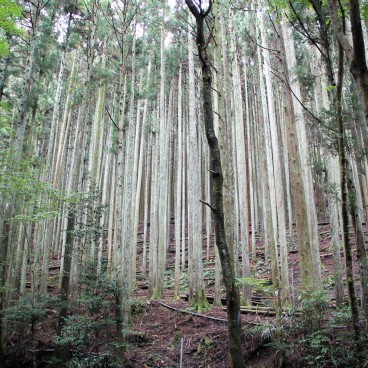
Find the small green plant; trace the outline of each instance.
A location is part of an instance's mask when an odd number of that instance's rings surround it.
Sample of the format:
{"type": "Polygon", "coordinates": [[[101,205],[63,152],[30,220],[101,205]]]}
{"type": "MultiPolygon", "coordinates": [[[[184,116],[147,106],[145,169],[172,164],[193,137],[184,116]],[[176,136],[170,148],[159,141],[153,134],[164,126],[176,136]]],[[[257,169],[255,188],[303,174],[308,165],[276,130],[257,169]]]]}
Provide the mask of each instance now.
{"type": "Polygon", "coordinates": [[[115,306],[116,297],[120,290],[116,281],[108,278],[106,270],[102,269],[99,273],[95,271],[97,266],[95,261],[86,261],[80,278],[81,290],[81,294],[70,315],[66,318],[65,323],[60,334],[56,339],[57,346],[73,353],[71,359],[67,365],[71,367],[110,367],[112,363],[110,358],[107,360],[106,352],[114,351],[115,337],[107,338],[115,328],[116,321],[115,306]],[[102,345],[104,349],[100,349],[101,345],[101,341],[105,341],[102,345]]]}
{"type": "Polygon", "coordinates": [[[80,244],[83,252],[89,249],[96,242],[107,237],[107,231],[105,227],[101,225],[101,219],[106,209],[106,204],[100,203],[100,197],[98,188],[96,186],[92,186],[89,192],[81,198],[79,198],[80,208],[80,213],[77,217],[80,219],[73,234],[80,244]]]}
{"type": "Polygon", "coordinates": [[[19,298],[16,305],[7,308],[4,312],[6,320],[8,324],[8,328],[10,328],[17,332],[20,336],[27,337],[27,331],[30,332],[32,339],[34,338],[36,324],[47,316],[48,312],[57,305],[57,299],[44,294],[34,293],[27,293],[19,298]]]}
{"type": "MultiPolygon", "coordinates": [[[[324,367],[327,361],[331,361],[331,349],[329,344],[329,340],[323,331],[319,330],[304,338],[300,340],[299,345],[303,348],[301,356],[302,360],[306,365],[308,367],[324,367]]],[[[298,351],[301,352],[301,349],[298,351]]]]}
{"type": "Polygon", "coordinates": [[[250,335],[251,334],[260,334],[262,339],[265,341],[267,340],[271,340],[274,336],[277,330],[277,327],[266,320],[267,321],[262,321],[261,323],[256,325],[249,330],[250,335]]]}
{"type": "Polygon", "coordinates": [[[71,360],[68,365],[69,368],[108,368],[117,367],[120,365],[115,364],[113,360],[110,356],[111,355],[103,354],[98,355],[94,354],[91,354],[87,356],[83,355],[84,354],[80,355],[76,354],[71,360]]]}
{"type": "Polygon", "coordinates": [[[324,315],[328,307],[328,301],[326,293],[323,291],[314,291],[309,294],[307,298],[303,299],[301,304],[302,314],[302,327],[309,332],[313,332],[317,331],[321,329],[324,315]]]}
{"type": "Polygon", "coordinates": [[[271,295],[273,290],[272,285],[271,286],[268,279],[263,279],[255,278],[249,277],[251,278],[238,278],[237,277],[236,282],[238,286],[251,286],[253,291],[266,295],[271,295]]]}
{"type": "Polygon", "coordinates": [[[165,271],[165,274],[164,287],[170,289],[174,287],[174,271],[173,269],[169,269],[165,271]]]}
{"type": "Polygon", "coordinates": [[[17,301],[16,305],[10,306],[3,311],[5,324],[6,328],[4,336],[9,342],[7,352],[10,356],[14,356],[18,362],[23,360],[26,361],[32,355],[32,359],[35,359],[37,340],[37,333],[40,329],[36,326],[42,322],[46,321],[49,315],[51,316],[50,321],[52,321],[53,310],[59,305],[57,299],[42,294],[29,292],[21,296],[17,301]],[[27,345],[27,349],[23,348],[27,345]]]}
{"type": "MultiPolygon", "coordinates": [[[[322,325],[322,320],[326,310],[326,299],[324,293],[316,293],[311,295],[302,303],[303,311],[303,316],[291,325],[284,324],[272,330],[270,346],[275,350],[276,354],[287,366],[296,367],[364,367],[364,356],[367,356],[367,336],[363,334],[361,343],[362,349],[360,353],[361,357],[357,357],[353,330],[349,327],[351,323],[350,318],[350,312],[348,307],[339,309],[334,312],[331,319],[326,323],[322,325]]],[[[257,329],[262,330],[263,327],[257,325],[257,329]]]]}

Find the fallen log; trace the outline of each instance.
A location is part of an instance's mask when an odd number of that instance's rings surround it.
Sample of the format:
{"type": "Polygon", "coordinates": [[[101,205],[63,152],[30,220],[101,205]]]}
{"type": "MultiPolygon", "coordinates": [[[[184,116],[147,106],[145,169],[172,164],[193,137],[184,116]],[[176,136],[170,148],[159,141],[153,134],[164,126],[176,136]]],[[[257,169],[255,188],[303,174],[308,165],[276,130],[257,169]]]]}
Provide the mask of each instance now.
{"type": "Polygon", "coordinates": [[[217,322],[227,323],[227,320],[221,318],[209,316],[198,313],[180,309],[176,308],[162,302],[158,301],[155,301],[162,306],[167,308],[171,310],[186,314],[193,315],[199,317],[208,319],[213,320],[217,322]]]}
{"type": "MultiPolygon", "coordinates": [[[[252,305],[256,305],[255,306],[263,304],[267,301],[270,302],[272,301],[271,298],[256,296],[252,296],[251,301],[252,301],[252,305]]],[[[214,296],[209,294],[206,295],[207,301],[211,304],[213,304],[214,300],[214,296]]],[[[182,294],[181,293],[180,298],[186,301],[190,300],[189,299],[189,295],[186,293],[187,294],[182,294]]],[[[226,305],[226,298],[221,298],[221,303],[222,305],[226,305]]]]}
{"type": "MultiPolygon", "coordinates": [[[[254,307],[251,306],[247,307],[240,307],[240,313],[243,314],[259,314],[271,316],[275,316],[276,315],[276,311],[274,308],[270,307],[254,307]]],[[[303,314],[299,311],[296,311],[292,313],[291,312],[291,310],[289,310],[283,309],[283,313],[285,313],[288,315],[292,315],[290,314],[301,316],[299,315],[303,314]]],[[[223,310],[226,310],[226,306],[222,307],[223,310]]]]}

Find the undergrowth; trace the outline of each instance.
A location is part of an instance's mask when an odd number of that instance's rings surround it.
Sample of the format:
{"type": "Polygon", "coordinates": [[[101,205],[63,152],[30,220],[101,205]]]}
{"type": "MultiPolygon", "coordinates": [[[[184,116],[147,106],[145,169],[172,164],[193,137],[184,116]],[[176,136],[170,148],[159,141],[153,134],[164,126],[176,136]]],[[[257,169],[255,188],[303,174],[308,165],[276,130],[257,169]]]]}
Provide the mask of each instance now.
{"type": "Polygon", "coordinates": [[[361,344],[363,350],[357,351],[357,345],[354,339],[354,332],[351,325],[351,316],[349,307],[337,309],[328,308],[328,303],[324,293],[311,293],[309,298],[301,303],[300,313],[295,313],[290,316],[284,315],[278,326],[267,323],[257,326],[253,329],[254,333],[261,333],[264,340],[269,341],[267,345],[275,351],[275,362],[278,367],[288,367],[297,368],[302,367],[325,368],[368,367],[368,333],[362,330],[361,344]]]}

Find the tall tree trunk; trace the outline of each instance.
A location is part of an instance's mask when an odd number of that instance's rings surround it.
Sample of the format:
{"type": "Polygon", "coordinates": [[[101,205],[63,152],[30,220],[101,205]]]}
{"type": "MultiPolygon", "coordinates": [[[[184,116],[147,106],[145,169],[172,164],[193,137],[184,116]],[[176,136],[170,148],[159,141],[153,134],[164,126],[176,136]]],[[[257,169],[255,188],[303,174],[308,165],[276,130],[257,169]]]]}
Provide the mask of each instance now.
{"type": "MultiPolygon", "coordinates": [[[[215,47],[215,52],[214,59],[215,67],[218,71],[218,76],[214,73],[214,93],[219,96],[213,101],[219,105],[214,105],[215,112],[214,119],[214,125],[215,133],[218,137],[221,154],[222,165],[224,180],[224,206],[225,226],[226,240],[231,253],[233,254],[234,264],[237,265],[238,259],[238,249],[237,242],[238,236],[239,218],[237,202],[237,185],[235,175],[237,168],[235,149],[234,124],[226,123],[232,119],[231,108],[231,104],[230,69],[228,60],[227,35],[225,21],[225,13],[222,7],[216,1],[213,5],[213,11],[215,18],[219,18],[218,25],[215,23],[215,34],[221,41],[221,47],[215,47]],[[218,134],[221,129],[222,135],[218,134]]],[[[237,274],[237,267],[235,267],[235,277],[237,274]]]]}
{"type": "MultiPolygon", "coordinates": [[[[235,136],[234,144],[236,148],[237,173],[239,213],[240,227],[240,237],[239,241],[242,254],[242,277],[248,281],[251,277],[249,257],[249,199],[248,188],[247,159],[246,155],[247,147],[245,136],[243,113],[243,102],[240,78],[240,69],[238,61],[238,56],[236,51],[235,34],[232,20],[233,14],[230,12],[230,36],[233,56],[232,69],[233,82],[234,104],[235,136]]],[[[249,284],[242,288],[242,302],[247,305],[251,305],[251,288],[249,284]]]]}
{"type": "MultiPolygon", "coordinates": [[[[313,197],[313,192],[307,182],[309,175],[302,171],[304,166],[308,166],[306,162],[302,163],[301,156],[306,156],[306,146],[301,154],[298,144],[298,139],[297,126],[300,126],[297,121],[294,106],[300,102],[294,101],[291,91],[291,79],[288,73],[292,68],[293,57],[286,57],[282,66],[284,73],[285,80],[283,84],[283,90],[285,98],[286,107],[285,118],[287,122],[287,129],[288,133],[287,142],[288,146],[292,196],[293,200],[296,219],[296,230],[298,241],[299,254],[301,278],[301,290],[303,297],[307,297],[311,292],[319,289],[320,283],[320,267],[319,262],[314,262],[315,257],[314,252],[316,252],[315,246],[318,242],[313,235],[316,230],[316,220],[312,221],[311,209],[312,205],[307,203],[307,198],[313,197]]],[[[294,47],[285,39],[292,36],[288,28],[284,25],[282,28],[283,44],[280,43],[281,50],[285,51],[286,56],[294,47]]],[[[317,250],[317,255],[319,259],[319,253],[317,250]]]]}
{"type": "Polygon", "coordinates": [[[361,302],[366,320],[368,321],[368,273],[367,252],[365,246],[365,238],[363,230],[362,221],[360,211],[357,204],[357,191],[355,186],[354,181],[352,170],[352,163],[350,163],[347,169],[348,171],[348,176],[347,180],[349,196],[349,202],[350,212],[352,220],[356,241],[357,261],[358,259],[360,277],[361,285],[361,292],[362,298],[361,302]]]}
{"type": "Polygon", "coordinates": [[[272,154],[270,145],[268,114],[267,106],[266,87],[264,81],[261,58],[261,52],[260,48],[257,48],[259,83],[261,92],[260,97],[262,105],[262,109],[263,117],[261,125],[261,130],[263,134],[262,149],[262,157],[263,157],[261,169],[262,173],[263,190],[263,209],[265,240],[265,255],[269,253],[271,257],[271,264],[272,278],[274,290],[274,301],[278,311],[281,309],[281,284],[279,266],[279,258],[277,250],[277,216],[275,203],[276,203],[274,172],[272,162],[272,154]]]}
{"type": "Polygon", "coordinates": [[[33,29],[32,34],[30,38],[29,50],[27,62],[25,71],[24,76],[22,91],[19,101],[19,106],[17,114],[15,121],[15,136],[12,145],[13,150],[21,156],[22,155],[25,139],[25,134],[27,125],[27,121],[26,117],[28,109],[28,104],[33,81],[34,69],[35,63],[38,34],[39,21],[40,17],[40,9],[38,6],[33,17],[33,21],[34,23],[32,29],[33,29]]]}
{"type": "Polygon", "coordinates": [[[353,48],[351,45],[349,40],[344,31],[343,22],[339,20],[336,0],[328,0],[327,2],[329,9],[331,24],[340,47],[343,49],[350,64],[350,70],[353,76],[357,86],[359,96],[364,110],[366,121],[368,124],[368,69],[366,63],[364,41],[361,21],[359,0],[349,0],[351,28],[353,41],[353,48]]]}
{"type": "Polygon", "coordinates": [[[338,137],[339,159],[341,177],[342,209],[342,216],[344,240],[344,245],[346,268],[346,276],[349,300],[352,320],[356,343],[360,338],[359,315],[358,306],[354,282],[353,262],[349,226],[348,195],[347,181],[348,175],[348,162],[346,156],[346,151],[345,130],[342,117],[342,93],[343,75],[344,55],[343,48],[339,45],[338,76],[336,88],[336,112],[338,127],[338,137]]]}
{"type": "Polygon", "coordinates": [[[1,225],[3,229],[3,233],[0,239],[0,361],[4,361],[4,351],[3,347],[4,331],[5,323],[4,308],[6,304],[6,292],[5,285],[7,269],[7,259],[9,243],[10,225],[10,219],[12,208],[11,206],[6,206],[5,213],[1,215],[4,219],[4,223],[1,225]]]}
{"type": "MultiPolygon", "coordinates": [[[[282,164],[279,143],[279,135],[276,117],[276,111],[274,93],[272,83],[269,52],[269,49],[263,49],[264,62],[267,97],[269,116],[269,124],[271,143],[273,162],[273,166],[275,186],[275,196],[277,213],[278,235],[280,251],[281,279],[282,284],[281,289],[282,298],[287,302],[290,298],[289,272],[288,269],[288,257],[286,231],[285,207],[282,164]]],[[[260,11],[259,16],[262,41],[263,45],[267,45],[264,21],[264,13],[260,11]]]]}
{"type": "MultiPolygon", "coordinates": [[[[73,249],[74,239],[74,235],[73,233],[75,229],[76,213],[74,208],[70,208],[68,213],[67,220],[68,218],[66,233],[66,239],[64,259],[64,267],[62,275],[61,287],[60,292],[60,298],[62,305],[59,316],[57,333],[60,337],[62,329],[66,322],[68,307],[70,279],[71,265],[71,261],[73,249]]],[[[68,352],[67,351],[68,347],[60,347],[57,353],[58,357],[62,362],[66,361],[68,352]]]]}
{"type": "Polygon", "coordinates": [[[161,298],[163,293],[164,285],[164,275],[165,271],[168,245],[168,227],[169,217],[167,212],[168,202],[168,151],[169,135],[168,122],[166,118],[165,99],[165,57],[164,48],[165,30],[162,25],[161,32],[160,78],[159,120],[159,169],[159,181],[158,194],[159,198],[158,227],[157,267],[157,277],[153,293],[153,298],[161,298]]]}
{"type": "Polygon", "coordinates": [[[182,165],[183,150],[182,135],[183,130],[182,117],[182,64],[180,64],[179,69],[178,92],[178,100],[177,98],[178,107],[177,118],[178,116],[177,133],[178,138],[177,141],[177,162],[176,185],[175,218],[175,270],[174,293],[174,300],[179,299],[180,273],[180,262],[181,240],[181,221],[184,219],[181,219],[181,215],[183,203],[184,202],[182,196],[183,191],[182,182],[182,165]]]}
{"type": "Polygon", "coordinates": [[[213,201],[212,206],[215,223],[216,241],[220,256],[226,292],[229,341],[229,348],[231,359],[231,366],[235,368],[245,368],[244,360],[241,351],[241,338],[242,332],[240,322],[240,300],[239,291],[235,281],[235,273],[233,260],[226,241],[224,222],[223,201],[223,177],[221,163],[221,155],[218,144],[218,141],[215,135],[213,122],[212,91],[212,82],[211,71],[207,51],[207,44],[204,33],[205,20],[211,9],[211,1],[210,1],[208,10],[198,9],[192,0],[185,1],[196,20],[196,40],[198,48],[199,57],[202,67],[203,84],[202,89],[202,96],[204,120],[206,134],[210,150],[213,192],[213,201]]]}
{"type": "MultiPolygon", "coordinates": [[[[202,267],[202,228],[201,193],[201,176],[200,172],[201,162],[201,154],[199,142],[200,140],[200,128],[197,122],[196,91],[193,46],[193,37],[191,33],[188,33],[188,52],[189,102],[189,157],[187,169],[188,175],[188,247],[191,251],[191,263],[192,267],[190,271],[193,273],[190,278],[192,282],[190,286],[192,289],[191,295],[192,299],[191,301],[194,309],[200,311],[207,308],[207,303],[204,286],[202,267]]],[[[191,17],[189,14],[189,22],[191,17]]]]}

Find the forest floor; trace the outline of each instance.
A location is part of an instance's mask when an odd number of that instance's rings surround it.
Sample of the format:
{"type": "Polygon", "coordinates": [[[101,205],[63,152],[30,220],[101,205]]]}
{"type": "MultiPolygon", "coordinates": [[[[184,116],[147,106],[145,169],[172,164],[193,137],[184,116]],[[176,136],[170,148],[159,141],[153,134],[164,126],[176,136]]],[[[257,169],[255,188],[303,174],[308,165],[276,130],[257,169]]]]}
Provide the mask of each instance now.
{"type": "MultiPolygon", "coordinates": [[[[145,340],[132,345],[127,356],[129,362],[128,367],[180,367],[181,345],[183,367],[228,368],[226,310],[220,307],[211,307],[210,311],[198,315],[190,311],[190,305],[187,300],[187,294],[183,293],[182,300],[173,301],[173,295],[170,289],[165,292],[164,299],[160,301],[149,301],[147,286],[144,282],[138,282],[139,287],[134,293],[134,298],[145,302],[144,312],[134,318],[133,330],[141,332],[145,340]]],[[[272,306],[272,296],[266,292],[259,291],[253,295],[252,302],[253,306],[242,312],[241,317],[242,326],[244,333],[243,352],[249,368],[269,368],[276,367],[275,350],[269,343],[269,328],[275,324],[275,314],[272,307],[265,311],[268,307],[272,306]]],[[[322,276],[329,304],[333,309],[335,305],[333,282],[333,262],[329,224],[325,223],[319,225],[320,254],[322,265],[322,276]]],[[[297,304],[300,277],[299,272],[297,243],[294,230],[291,246],[289,250],[289,268],[292,272],[292,287],[295,301],[297,304]]],[[[252,264],[253,271],[260,279],[270,280],[271,276],[270,267],[264,261],[261,256],[263,249],[263,242],[257,236],[257,262],[252,264]]],[[[213,298],[213,277],[205,277],[209,301],[213,298]]],[[[213,261],[214,255],[210,252],[210,260],[204,264],[204,272],[211,275],[208,271],[214,268],[213,261]]],[[[171,244],[171,256],[168,260],[168,265],[174,266],[174,244],[171,244]]],[[[355,277],[357,281],[359,272],[354,250],[354,265],[355,277]]],[[[286,313],[283,317],[283,323],[290,324],[289,317],[286,313]]],[[[166,279],[170,282],[173,276],[168,270],[166,279]]],[[[327,311],[324,315],[324,323],[330,318],[327,311]]],[[[359,282],[355,283],[359,292],[359,282]]],[[[354,238],[352,233],[352,242],[354,248],[354,238]]],[[[367,235],[368,229],[365,225],[365,232],[367,235]]],[[[206,252],[204,248],[203,254],[204,260],[206,252]]],[[[213,250],[213,245],[211,240],[211,250],[213,250]]]]}
{"type": "MultiPolygon", "coordinates": [[[[229,368],[227,341],[227,333],[226,312],[225,308],[211,306],[210,310],[199,315],[191,310],[184,287],[179,301],[174,301],[172,287],[173,282],[174,242],[170,244],[167,263],[166,282],[167,287],[162,300],[149,300],[148,285],[138,269],[137,278],[137,287],[132,294],[133,304],[133,322],[125,355],[125,367],[138,368],[162,367],[171,368],[177,367],[220,368],[229,368]]],[[[244,333],[243,344],[243,353],[249,368],[271,368],[276,366],[276,345],[270,344],[270,336],[274,332],[275,318],[271,293],[261,289],[253,294],[252,302],[253,306],[243,311],[241,315],[241,322],[244,333]]],[[[12,354],[7,362],[7,367],[48,367],[55,350],[55,328],[57,321],[57,313],[49,313],[47,319],[35,324],[32,340],[33,348],[28,347],[28,354],[12,354]]],[[[329,224],[321,224],[319,228],[320,250],[323,280],[330,308],[334,309],[333,264],[329,224]]],[[[298,304],[299,275],[297,243],[294,235],[289,251],[289,268],[292,272],[292,280],[293,300],[298,304]]],[[[112,350],[106,347],[108,342],[113,340],[114,328],[110,327],[98,336],[98,338],[89,348],[90,355],[110,356],[112,350]]],[[[253,274],[264,280],[271,280],[270,266],[261,257],[263,246],[262,240],[257,237],[257,261],[252,264],[253,274]]],[[[209,301],[213,298],[214,268],[213,240],[211,238],[210,259],[206,261],[206,250],[203,250],[205,279],[209,301]]],[[[22,340],[25,345],[26,334],[21,331],[13,335],[9,342],[10,347],[18,345],[22,340]]],[[[291,325],[295,316],[285,313],[282,317],[284,325],[291,325]]],[[[359,296],[359,270],[355,260],[355,277],[359,296]]],[[[322,324],[327,322],[331,314],[328,310],[323,312],[322,324]]],[[[138,266],[142,255],[141,245],[138,249],[138,266]]],[[[55,294],[56,289],[55,285],[50,285],[50,293],[55,294]]],[[[83,365],[74,365],[80,367],[88,367],[93,365],[83,365]]],[[[102,363],[94,366],[108,367],[102,363]]],[[[363,229],[368,233],[368,228],[366,224],[363,229]]],[[[142,245],[142,238],[137,243],[142,245]]],[[[348,330],[348,325],[342,327],[348,330]]]]}

